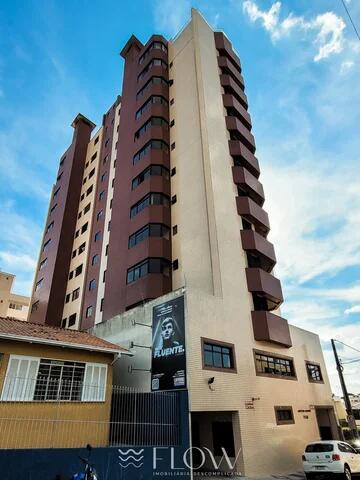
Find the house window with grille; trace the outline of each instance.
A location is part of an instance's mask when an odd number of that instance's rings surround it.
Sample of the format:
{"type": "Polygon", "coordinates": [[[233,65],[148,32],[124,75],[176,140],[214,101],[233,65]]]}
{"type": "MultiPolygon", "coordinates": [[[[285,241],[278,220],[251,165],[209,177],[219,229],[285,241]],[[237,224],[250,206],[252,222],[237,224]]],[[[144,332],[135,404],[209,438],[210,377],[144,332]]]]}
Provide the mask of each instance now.
{"type": "Polygon", "coordinates": [[[308,378],[310,382],[317,382],[322,383],[323,381],[320,365],[308,362],[306,362],[306,366],[308,378]]]}
{"type": "Polygon", "coordinates": [[[107,370],[107,365],[62,360],[44,359],[15,355],[10,355],[9,362],[1,394],[1,401],[88,401],[105,401],[107,370]]]}

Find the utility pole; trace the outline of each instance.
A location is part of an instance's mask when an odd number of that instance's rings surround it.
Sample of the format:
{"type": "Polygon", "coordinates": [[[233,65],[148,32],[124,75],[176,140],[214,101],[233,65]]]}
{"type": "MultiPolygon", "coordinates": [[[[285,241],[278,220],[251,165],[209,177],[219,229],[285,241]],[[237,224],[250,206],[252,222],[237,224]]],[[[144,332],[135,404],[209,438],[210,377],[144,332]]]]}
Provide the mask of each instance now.
{"type": "Polygon", "coordinates": [[[343,375],[343,366],[342,366],[338,356],[335,344],[335,340],[331,339],[332,348],[334,353],[336,364],[337,369],[343,394],[347,415],[347,419],[350,430],[352,434],[352,439],[358,439],[358,432],[357,427],[353,413],[352,407],[347,390],[345,382],[343,375]]]}

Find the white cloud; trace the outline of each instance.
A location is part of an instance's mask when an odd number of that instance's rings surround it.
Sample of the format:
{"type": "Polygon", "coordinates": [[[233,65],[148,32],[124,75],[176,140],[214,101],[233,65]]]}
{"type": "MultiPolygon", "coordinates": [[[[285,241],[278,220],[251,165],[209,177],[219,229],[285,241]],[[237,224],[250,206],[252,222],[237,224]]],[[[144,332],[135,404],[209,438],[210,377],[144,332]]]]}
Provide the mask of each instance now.
{"type": "Polygon", "coordinates": [[[156,30],[166,35],[173,36],[177,34],[189,18],[191,5],[189,0],[178,0],[175,2],[171,0],[156,0],[154,11],[154,21],[156,30]]]}
{"type": "Polygon", "coordinates": [[[354,61],[344,61],[341,65],[340,69],[340,73],[343,74],[347,73],[350,69],[352,69],[355,64],[354,61]]]}
{"type": "Polygon", "coordinates": [[[297,16],[291,13],[284,19],[280,20],[281,5],[280,1],[275,2],[268,11],[261,10],[253,0],[245,0],[243,3],[243,10],[248,16],[251,22],[260,21],[266,31],[268,31],[273,41],[275,41],[287,35],[296,28],[304,32],[315,31],[315,36],[313,43],[318,46],[318,51],[314,57],[314,62],[327,58],[332,55],[342,51],[344,42],[343,36],[343,32],[346,26],[342,18],[331,12],[327,12],[309,20],[305,20],[304,16],[297,16]]]}
{"type": "Polygon", "coordinates": [[[344,313],[347,315],[349,315],[355,313],[360,313],[360,305],[355,305],[355,306],[345,309],[344,313]]]}

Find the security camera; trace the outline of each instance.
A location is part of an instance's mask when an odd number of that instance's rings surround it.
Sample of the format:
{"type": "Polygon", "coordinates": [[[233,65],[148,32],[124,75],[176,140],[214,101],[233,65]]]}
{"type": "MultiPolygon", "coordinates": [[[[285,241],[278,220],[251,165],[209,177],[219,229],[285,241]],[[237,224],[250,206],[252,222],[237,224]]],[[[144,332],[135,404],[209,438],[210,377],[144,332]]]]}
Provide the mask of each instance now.
{"type": "Polygon", "coordinates": [[[215,378],[216,377],[210,377],[208,380],[208,385],[210,390],[216,390],[211,386],[214,384],[215,378]]]}

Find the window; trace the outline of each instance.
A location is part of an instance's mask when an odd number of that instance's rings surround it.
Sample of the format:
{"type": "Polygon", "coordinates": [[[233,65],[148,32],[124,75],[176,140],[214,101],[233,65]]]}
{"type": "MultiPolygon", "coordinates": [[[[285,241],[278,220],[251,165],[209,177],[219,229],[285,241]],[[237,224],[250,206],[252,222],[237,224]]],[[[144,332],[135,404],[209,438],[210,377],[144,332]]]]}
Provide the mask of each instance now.
{"type": "Polygon", "coordinates": [[[46,231],[45,235],[46,234],[50,233],[48,232],[51,231],[54,226],[54,221],[52,221],[48,226],[46,230],[46,231]]]}
{"type": "Polygon", "coordinates": [[[86,194],[86,196],[90,195],[93,190],[93,185],[92,185],[87,189],[86,194]]]}
{"type": "Polygon", "coordinates": [[[177,201],[177,196],[175,195],[173,195],[171,199],[171,203],[172,205],[176,203],[177,201]]]}
{"type": "Polygon", "coordinates": [[[234,347],[233,345],[228,343],[202,338],[201,340],[202,344],[203,368],[212,370],[223,370],[235,372],[236,370],[235,366],[234,347]]]}
{"type": "Polygon", "coordinates": [[[89,289],[90,291],[95,289],[96,287],[96,281],[97,280],[93,279],[89,282],[89,289]]]}
{"type": "Polygon", "coordinates": [[[174,126],[175,125],[175,121],[173,120],[171,120],[170,124],[170,128],[174,126]]]}
{"type": "Polygon", "coordinates": [[[31,313],[33,313],[38,310],[39,305],[39,301],[37,301],[33,303],[31,307],[31,313]]]}
{"type": "Polygon", "coordinates": [[[91,158],[91,162],[93,162],[96,158],[97,156],[97,152],[95,152],[92,156],[91,158]]]}
{"type": "Polygon", "coordinates": [[[82,264],[78,266],[75,270],[75,277],[81,274],[82,272],[83,266],[82,264]]]}
{"type": "Polygon", "coordinates": [[[136,140],[140,138],[143,134],[153,126],[168,126],[168,121],[161,117],[157,117],[153,116],[139,129],[136,132],[134,136],[134,140],[136,140]]]}
{"type": "Polygon", "coordinates": [[[133,190],[144,181],[151,176],[162,176],[166,179],[169,179],[169,170],[165,167],[161,165],[150,165],[134,178],[132,182],[132,188],[133,190]]]}
{"type": "Polygon", "coordinates": [[[96,232],[96,233],[94,237],[94,241],[96,242],[100,240],[101,238],[101,232],[100,231],[96,232]]]}
{"type": "Polygon", "coordinates": [[[100,312],[104,311],[103,310],[104,302],[104,298],[101,299],[100,308],[100,312]]]}
{"type": "Polygon", "coordinates": [[[111,229],[111,219],[108,223],[108,225],[107,230],[110,231],[111,229]]]}
{"type": "Polygon", "coordinates": [[[160,258],[149,258],[144,261],[128,269],[127,274],[127,283],[129,284],[150,273],[160,273],[168,276],[170,272],[170,262],[164,259],[160,258]]]}
{"type": "Polygon", "coordinates": [[[160,66],[166,69],[167,69],[167,64],[164,60],[156,58],[153,58],[144,68],[140,73],[137,78],[138,82],[143,78],[145,77],[145,76],[153,66],[160,66]]]}
{"type": "Polygon", "coordinates": [[[105,145],[103,146],[107,147],[110,141],[109,137],[107,140],[106,138],[105,145]]]}
{"type": "Polygon", "coordinates": [[[86,205],[83,212],[84,212],[85,215],[90,209],[91,205],[91,204],[92,203],[90,203],[86,205]]]}
{"type": "Polygon", "coordinates": [[[137,231],[129,237],[128,246],[129,249],[132,248],[143,241],[149,237],[156,237],[169,238],[169,228],[162,224],[150,223],[152,224],[148,224],[137,231]]]}
{"type": "Polygon", "coordinates": [[[94,141],[94,145],[98,143],[99,139],[99,135],[98,137],[96,137],[94,141]]]}
{"type": "Polygon", "coordinates": [[[171,176],[174,176],[176,173],[176,167],[175,167],[171,169],[171,176]]]}
{"type": "Polygon", "coordinates": [[[76,256],[77,252],[75,249],[72,253],[72,258],[74,258],[76,256]]]}
{"type": "Polygon", "coordinates": [[[82,211],[81,210],[78,214],[78,219],[80,219],[82,215],[82,211]]]}
{"type": "Polygon", "coordinates": [[[93,177],[95,173],[95,168],[91,170],[88,177],[89,179],[93,177]]]}
{"type": "Polygon", "coordinates": [[[61,187],[58,187],[56,191],[55,191],[53,195],[53,199],[55,199],[57,196],[59,192],[61,187]]]}
{"type": "Polygon", "coordinates": [[[9,306],[10,309],[14,309],[15,310],[21,311],[23,307],[23,305],[15,303],[10,303],[9,306]]]}
{"type": "Polygon", "coordinates": [[[174,101],[173,97],[170,101],[170,105],[173,105],[174,103],[174,101]]]}
{"type": "Polygon", "coordinates": [[[47,251],[49,247],[51,242],[51,238],[49,238],[49,240],[45,242],[43,248],[43,252],[46,252],[47,251]]]}
{"type": "Polygon", "coordinates": [[[77,230],[75,233],[75,238],[77,238],[79,236],[80,230],[77,230]]]}
{"type": "Polygon", "coordinates": [[[41,279],[36,283],[35,287],[35,291],[37,291],[42,287],[43,283],[43,278],[41,279]]]}
{"type": "Polygon", "coordinates": [[[62,166],[63,165],[66,158],[66,155],[65,155],[61,158],[60,163],[59,165],[62,166]]]}
{"type": "Polygon", "coordinates": [[[81,201],[84,199],[85,195],[84,193],[83,193],[80,198],[80,202],[81,201]]]}
{"type": "Polygon", "coordinates": [[[172,234],[175,235],[177,234],[178,230],[178,226],[176,225],[174,225],[172,230],[172,234]]]}
{"type": "Polygon", "coordinates": [[[168,83],[166,79],[162,77],[158,76],[152,76],[138,92],[136,96],[137,101],[138,99],[138,98],[144,95],[151,86],[152,85],[160,84],[167,85],[168,85],[168,83]]]}
{"type": "Polygon", "coordinates": [[[291,406],[275,406],[274,409],[275,409],[275,413],[276,421],[277,425],[283,425],[292,424],[296,423],[294,421],[293,410],[291,406]]]}
{"type": "Polygon", "coordinates": [[[50,212],[50,215],[54,212],[57,207],[57,204],[56,204],[51,208],[50,212]]]}
{"type": "Polygon", "coordinates": [[[296,379],[296,377],[293,359],[286,357],[278,357],[274,356],[270,353],[254,351],[255,357],[256,371],[258,375],[268,376],[282,378],[289,378],[296,379]]]}
{"type": "Polygon", "coordinates": [[[109,244],[107,244],[105,250],[105,256],[108,256],[109,244]]]}
{"type": "Polygon", "coordinates": [[[88,222],[84,224],[81,228],[81,234],[85,232],[86,231],[87,231],[88,226],[88,222]]]}
{"type": "Polygon", "coordinates": [[[171,145],[171,150],[174,150],[175,148],[175,143],[174,141],[171,145]]]}
{"type": "Polygon", "coordinates": [[[178,259],[177,259],[173,261],[172,268],[173,270],[177,270],[179,268],[179,264],[178,259]]]}
{"type": "Polygon", "coordinates": [[[105,191],[102,191],[99,195],[99,200],[102,200],[103,199],[105,195],[105,191]]]}
{"type": "Polygon", "coordinates": [[[96,256],[95,254],[92,258],[92,265],[96,265],[99,261],[100,256],[96,254],[96,256]]]}
{"type": "Polygon", "coordinates": [[[100,221],[98,220],[102,217],[103,213],[103,210],[100,210],[97,214],[97,221],[100,221]]]}
{"type": "Polygon", "coordinates": [[[142,115],[151,104],[159,104],[168,105],[168,101],[163,97],[158,95],[152,95],[137,111],[135,115],[136,120],[142,116],[142,115]]]}
{"type": "Polygon", "coordinates": [[[317,444],[311,444],[306,447],[305,452],[308,453],[321,453],[330,452],[334,451],[334,445],[332,444],[327,444],[319,443],[317,444]]]}
{"type": "Polygon", "coordinates": [[[46,258],[42,261],[41,262],[39,266],[39,270],[42,270],[44,267],[45,269],[45,267],[47,263],[47,258],[46,258]]]}
{"type": "Polygon", "coordinates": [[[320,365],[308,362],[306,362],[306,366],[308,378],[310,382],[316,382],[323,383],[323,380],[320,365]]]}
{"type": "Polygon", "coordinates": [[[61,328],[66,328],[67,320],[67,318],[63,318],[65,319],[62,319],[61,324],[61,328]]]}
{"type": "Polygon", "coordinates": [[[78,250],[78,254],[80,254],[84,252],[85,251],[86,243],[85,241],[83,244],[81,244],[78,250]]]}
{"type": "Polygon", "coordinates": [[[101,177],[101,182],[104,182],[107,176],[107,172],[106,172],[102,174],[101,177]]]}
{"type": "Polygon", "coordinates": [[[71,271],[69,274],[69,280],[73,278],[74,272],[75,271],[71,271]]]}
{"type": "Polygon", "coordinates": [[[9,361],[3,387],[1,398],[2,401],[28,401],[33,399],[35,387],[35,383],[37,374],[39,361],[37,358],[29,357],[15,356],[11,355],[9,361]]]}
{"type": "Polygon", "coordinates": [[[60,180],[63,174],[63,172],[60,172],[57,177],[57,182],[60,180]]]}
{"type": "Polygon", "coordinates": [[[65,303],[69,303],[70,299],[70,295],[71,297],[70,293],[68,294],[66,294],[65,301],[65,303]]]}
{"type": "Polygon", "coordinates": [[[88,306],[86,310],[86,318],[88,318],[92,316],[92,311],[93,307],[92,306],[88,306]]]}
{"type": "Polygon", "coordinates": [[[80,292],[80,288],[75,289],[72,293],[72,301],[77,300],[75,299],[79,298],[80,292]]]}
{"type": "Polygon", "coordinates": [[[169,82],[169,86],[172,86],[174,84],[174,80],[172,79],[170,79],[169,82]]]}
{"type": "Polygon", "coordinates": [[[106,280],[106,274],[107,270],[104,270],[103,275],[103,284],[106,280]]]}
{"type": "Polygon", "coordinates": [[[172,68],[173,66],[173,62],[171,61],[169,65],[169,68],[172,68]]]}
{"type": "Polygon", "coordinates": [[[133,166],[137,163],[146,155],[153,149],[159,150],[163,150],[167,154],[169,150],[169,147],[167,143],[161,140],[150,140],[150,141],[146,143],[144,147],[135,154],[133,158],[133,166]]]}
{"type": "Polygon", "coordinates": [[[138,63],[141,64],[143,63],[146,58],[151,52],[154,49],[161,50],[165,52],[167,52],[167,48],[163,43],[158,41],[155,41],[150,44],[150,45],[146,50],[141,56],[139,59],[138,63]]]}
{"type": "Polygon", "coordinates": [[[104,164],[108,161],[109,157],[109,155],[106,155],[103,159],[103,164],[104,164]]]}
{"type": "Polygon", "coordinates": [[[75,325],[76,321],[76,313],[73,314],[69,316],[68,327],[70,327],[74,325],[75,325]]]}
{"type": "Polygon", "coordinates": [[[169,197],[161,193],[149,193],[134,205],[131,207],[130,212],[130,217],[132,218],[138,214],[140,212],[147,207],[151,205],[163,205],[168,207],[169,205],[169,197]]]}

